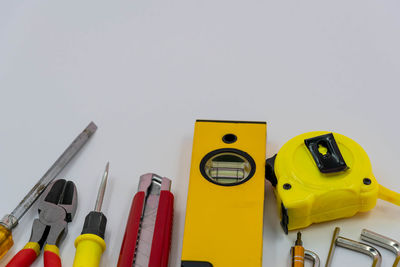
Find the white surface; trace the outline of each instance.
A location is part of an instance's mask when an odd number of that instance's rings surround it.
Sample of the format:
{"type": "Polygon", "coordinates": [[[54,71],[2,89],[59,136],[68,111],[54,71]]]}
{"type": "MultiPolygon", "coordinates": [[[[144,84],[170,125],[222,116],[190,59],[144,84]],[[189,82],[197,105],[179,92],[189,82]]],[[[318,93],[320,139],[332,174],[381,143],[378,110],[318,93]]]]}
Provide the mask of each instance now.
{"type": "MultiPolygon", "coordinates": [[[[182,1],[58,1],[41,0],[37,1],[0,1],[0,122],[0,159],[1,165],[0,214],[9,213],[78,133],[92,120],[99,124],[98,132],[79,155],[60,175],[75,181],[79,191],[79,205],[75,220],[69,226],[69,233],[61,248],[64,266],[71,266],[75,251],[73,241],[82,229],[84,217],[94,206],[97,188],[106,162],[110,161],[110,178],[103,208],[109,219],[106,236],[108,247],[103,256],[101,266],[116,266],[128,212],[140,175],[147,172],[153,172],[173,178],[172,188],[176,201],[170,266],[178,267],[181,251],[194,120],[199,119],[266,120],[268,124],[267,156],[272,156],[288,140],[298,134],[313,130],[327,130],[341,133],[357,140],[370,155],[376,177],[385,186],[400,191],[399,167],[400,158],[399,127],[400,49],[400,30],[399,1],[284,1],[182,1]]],[[[315,225],[303,231],[305,247],[316,251],[325,262],[334,226],[341,226],[343,235],[357,240],[362,228],[368,228],[399,240],[400,208],[380,201],[373,211],[353,218],[315,225]]],[[[280,228],[271,189],[268,185],[266,198],[263,266],[288,266],[289,250],[295,239],[295,232],[285,236],[280,228]]],[[[14,232],[15,246],[0,263],[2,267],[29,239],[32,220],[37,214],[35,205],[24,217],[14,232]]],[[[369,266],[369,258],[338,248],[332,265],[369,266]]],[[[382,249],[384,266],[391,266],[394,259],[392,254],[382,249]]],[[[32,266],[42,266],[41,258],[32,266]]]]}

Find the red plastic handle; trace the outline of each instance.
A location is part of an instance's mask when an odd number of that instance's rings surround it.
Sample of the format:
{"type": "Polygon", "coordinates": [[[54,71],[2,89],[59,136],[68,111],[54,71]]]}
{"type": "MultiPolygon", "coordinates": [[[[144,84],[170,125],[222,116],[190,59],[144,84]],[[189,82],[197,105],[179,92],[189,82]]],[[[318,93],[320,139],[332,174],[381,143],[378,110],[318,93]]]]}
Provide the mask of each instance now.
{"type": "Polygon", "coordinates": [[[51,251],[45,251],[44,254],[44,267],[60,267],[62,266],[60,257],[59,256],[59,255],[51,251]]]}
{"type": "Polygon", "coordinates": [[[149,267],[168,267],[169,254],[171,242],[172,229],[173,221],[173,208],[174,196],[170,191],[166,191],[162,190],[160,194],[159,203],[153,237],[151,250],[149,262],[149,267]]]}
{"type": "Polygon", "coordinates": [[[6,266],[7,267],[28,267],[34,262],[37,257],[36,251],[33,249],[23,249],[17,253],[6,266]]]}
{"type": "Polygon", "coordinates": [[[140,224],[141,218],[143,212],[143,208],[145,197],[145,192],[139,192],[135,194],[133,199],[129,215],[123,240],[121,248],[118,262],[117,267],[131,267],[133,264],[134,254],[139,231],[140,224]]]}

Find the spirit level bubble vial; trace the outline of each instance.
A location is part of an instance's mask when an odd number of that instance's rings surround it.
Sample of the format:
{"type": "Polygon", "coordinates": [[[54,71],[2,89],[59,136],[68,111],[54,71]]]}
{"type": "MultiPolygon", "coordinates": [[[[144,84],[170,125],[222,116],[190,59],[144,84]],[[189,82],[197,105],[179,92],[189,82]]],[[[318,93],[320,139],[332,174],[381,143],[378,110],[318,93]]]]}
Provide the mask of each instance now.
{"type": "Polygon", "coordinates": [[[198,120],[195,124],[191,168],[188,193],[181,267],[262,267],[262,250],[264,195],[266,147],[266,122],[218,121],[210,121],[198,120]]]}

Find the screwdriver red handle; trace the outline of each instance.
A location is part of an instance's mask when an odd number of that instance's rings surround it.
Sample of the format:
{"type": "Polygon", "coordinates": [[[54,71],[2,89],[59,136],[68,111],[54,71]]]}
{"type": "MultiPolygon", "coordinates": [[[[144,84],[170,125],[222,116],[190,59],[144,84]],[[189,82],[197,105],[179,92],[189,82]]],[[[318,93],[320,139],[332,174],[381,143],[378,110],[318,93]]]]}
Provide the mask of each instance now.
{"type": "Polygon", "coordinates": [[[168,267],[169,254],[171,242],[172,229],[173,215],[173,206],[174,198],[173,194],[169,191],[161,191],[160,196],[158,210],[157,214],[155,227],[152,244],[152,248],[150,256],[149,267],[168,267]]]}
{"type": "Polygon", "coordinates": [[[29,242],[25,247],[16,254],[6,266],[7,267],[29,267],[35,260],[39,254],[40,252],[40,247],[38,243],[33,242],[29,242]]]}

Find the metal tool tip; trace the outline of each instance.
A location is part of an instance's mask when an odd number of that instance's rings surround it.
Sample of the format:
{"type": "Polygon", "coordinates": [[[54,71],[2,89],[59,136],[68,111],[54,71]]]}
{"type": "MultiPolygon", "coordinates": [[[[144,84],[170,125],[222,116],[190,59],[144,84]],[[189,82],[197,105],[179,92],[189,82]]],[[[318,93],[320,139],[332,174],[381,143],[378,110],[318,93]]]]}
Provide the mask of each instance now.
{"type": "Polygon", "coordinates": [[[98,128],[96,124],[95,124],[92,120],[86,128],[86,130],[92,133],[94,133],[97,129],[98,128]]]}
{"type": "Polygon", "coordinates": [[[102,205],[104,197],[106,186],[109,174],[109,162],[107,162],[106,166],[101,182],[99,189],[95,206],[95,211],[100,212],[101,210],[102,205]]]}
{"type": "Polygon", "coordinates": [[[297,239],[295,243],[296,245],[300,245],[301,247],[302,243],[301,237],[301,233],[300,230],[297,234],[297,239]]]}

